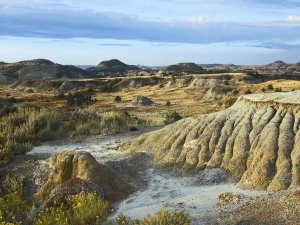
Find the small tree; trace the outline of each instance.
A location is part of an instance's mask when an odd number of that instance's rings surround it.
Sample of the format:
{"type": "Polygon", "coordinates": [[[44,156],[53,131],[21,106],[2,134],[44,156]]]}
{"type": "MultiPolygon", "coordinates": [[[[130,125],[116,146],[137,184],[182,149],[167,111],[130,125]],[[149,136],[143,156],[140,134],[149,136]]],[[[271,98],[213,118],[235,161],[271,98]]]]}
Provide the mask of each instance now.
{"type": "Polygon", "coordinates": [[[274,85],[270,84],[268,85],[267,86],[268,91],[269,90],[273,90],[273,86],[274,85]]]}
{"type": "Polygon", "coordinates": [[[121,102],[122,100],[120,96],[116,96],[114,100],[116,101],[114,102],[121,102]]]}
{"type": "Polygon", "coordinates": [[[92,104],[93,102],[93,101],[90,95],[87,95],[82,93],[78,93],[72,94],[70,93],[67,97],[67,101],[68,105],[75,106],[87,106],[92,104]]]}
{"type": "Polygon", "coordinates": [[[166,106],[171,106],[171,102],[169,100],[166,102],[166,106]]]}

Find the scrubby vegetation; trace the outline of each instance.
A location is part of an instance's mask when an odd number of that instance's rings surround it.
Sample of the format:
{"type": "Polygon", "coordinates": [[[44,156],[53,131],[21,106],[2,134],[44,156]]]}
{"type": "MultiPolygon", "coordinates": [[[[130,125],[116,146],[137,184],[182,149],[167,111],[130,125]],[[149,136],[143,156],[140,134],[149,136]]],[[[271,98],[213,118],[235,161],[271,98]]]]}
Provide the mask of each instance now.
{"type": "Polygon", "coordinates": [[[125,112],[121,111],[106,111],[87,109],[76,110],[73,114],[73,118],[72,120],[74,124],[75,128],[75,133],[78,135],[87,135],[104,133],[105,134],[109,134],[121,132],[127,130],[129,126],[130,122],[130,117],[125,112]]]}
{"type": "Polygon", "coordinates": [[[116,91],[116,88],[111,85],[105,85],[101,87],[100,90],[102,92],[107,93],[111,93],[116,91]]]}
{"type": "Polygon", "coordinates": [[[191,224],[191,222],[188,215],[181,212],[177,212],[175,209],[172,213],[163,209],[160,212],[153,216],[149,216],[145,218],[138,220],[133,220],[129,218],[122,215],[116,218],[116,221],[112,221],[107,224],[112,225],[187,225],[191,224]]]}
{"type": "Polygon", "coordinates": [[[42,108],[27,106],[25,108],[7,115],[0,117],[0,167],[10,162],[13,156],[23,154],[31,150],[33,146],[45,141],[53,140],[71,135],[111,134],[125,131],[129,129],[132,121],[129,115],[123,111],[111,110],[107,111],[87,108],[83,109],[77,109],[72,112],[63,112],[42,108]]]}
{"type": "Polygon", "coordinates": [[[74,94],[70,93],[67,97],[67,104],[71,106],[87,106],[91,105],[94,101],[92,100],[91,95],[86,94],[82,93],[76,93],[74,94]]]}
{"type": "Polygon", "coordinates": [[[114,102],[121,102],[122,100],[120,96],[116,96],[114,100],[116,101],[114,102]]]}
{"type": "Polygon", "coordinates": [[[31,206],[33,204],[24,200],[22,193],[23,189],[22,184],[23,181],[10,177],[5,178],[6,188],[2,181],[0,193],[6,192],[2,197],[0,195],[0,225],[19,225],[23,224],[42,225],[98,225],[102,224],[109,225],[154,225],[158,224],[163,225],[190,225],[190,220],[188,215],[178,211],[169,212],[162,209],[158,214],[138,220],[134,220],[128,217],[120,215],[113,220],[107,220],[108,217],[113,211],[105,200],[98,198],[96,193],[82,193],[67,197],[63,203],[51,207],[44,206],[41,210],[31,206]]]}
{"type": "Polygon", "coordinates": [[[95,193],[91,193],[87,194],[80,193],[80,194],[72,196],[68,198],[65,204],[61,204],[60,206],[48,208],[41,212],[38,217],[33,223],[33,225],[84,225],[88,224],[93,225],[99,224],[106,220],[109,212],[108,208],[108,204],[105,200],[98,199],[95,193]]]}
{"type": "Polygon", "coordinates": [[[22,198],[20,194],[18,193],[9,193],[0,199],[0,224],[14,224],[18,225],[23,223],[27,218],[27,214],[29,213],[30,209],[30,208],[22,198]]]}
{"type": "Polygon", "coordinates": [[[168,124],[173,123],[177,121],[182,119],[183,118],[178,112],[174,111],[170,112],[169,111],[166,115],[165,123],[168,124]]]}
{"type": "Polygon", "coordinates": [[[270,85],[267,85],[267,89],[269,90],[273,90],[274,89],[272,84],[268,84],[270,85]]]}
{"type": "Polygon", "coordinates": [[[30,150],[34,144],[53,139],[58,135],[58,131],[60,127],[60,123],[58,113],[45,109],[25,108],[19,111],[14,112],[0,118],[0,166],[6,164],[10,160],[13,155],[19,154],[23,154],[30,150]]]}

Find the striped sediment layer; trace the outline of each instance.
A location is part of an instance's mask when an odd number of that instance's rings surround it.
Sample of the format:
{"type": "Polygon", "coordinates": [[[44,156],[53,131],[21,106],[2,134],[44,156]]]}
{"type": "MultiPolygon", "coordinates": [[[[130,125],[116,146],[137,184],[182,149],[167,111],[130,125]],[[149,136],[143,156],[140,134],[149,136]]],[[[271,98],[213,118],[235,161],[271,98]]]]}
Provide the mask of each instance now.
{"type": "Polygon", "coordinates": [[[196,119],[191,118],[183,119],[162,129],[142,135],[120,147],[120,150],[145,151],[153,155],[156,164],[170,168],[176,171],[198,171],[208,168],[220,168],[229,173],[235,181],[243,187],[257,189],[266,189],[270,191],[275,191],[300,186],[300,91],[293,92],[283,93],[257,94],[241,96],[233,106],[223,111],[206,115],[201,115],[196,119]]]}

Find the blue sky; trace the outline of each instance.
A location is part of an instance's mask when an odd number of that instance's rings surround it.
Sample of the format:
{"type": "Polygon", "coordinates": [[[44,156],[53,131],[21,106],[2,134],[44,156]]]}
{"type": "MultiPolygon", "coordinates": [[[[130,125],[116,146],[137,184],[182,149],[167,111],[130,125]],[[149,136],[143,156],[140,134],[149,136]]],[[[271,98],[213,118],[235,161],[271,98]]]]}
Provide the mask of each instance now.
{"type": "Polygon", "coordinates": [[[103,60],[117,58],[127,63],[149,65],[166,65],[181,62],[212,63],[262,64],[277,60],[282,60],[292,63],[300,61],[300,0],[288,0],[284,1],[274,0],[170,0],[150,0],[146,1],[136,0],[87,0],[83,1],[75,0],[0,0],[0,61],[13,62],[26,59],[41,58],[47,58],[53,61],[64,64],[96,64],[103,60]]]}

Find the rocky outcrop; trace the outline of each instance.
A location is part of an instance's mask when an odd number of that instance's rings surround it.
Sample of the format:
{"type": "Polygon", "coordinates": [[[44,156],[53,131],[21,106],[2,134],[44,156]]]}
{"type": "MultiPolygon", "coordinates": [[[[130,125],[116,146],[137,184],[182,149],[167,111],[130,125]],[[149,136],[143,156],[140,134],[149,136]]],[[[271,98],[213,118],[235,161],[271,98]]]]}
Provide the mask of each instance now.
{"type": "Polygon", "coordinates": [[[31,60],[14,63],[6,63],[0,64],[0,77],[4,78],[9,81],[18,80],[38,80],[36,79],[42,80],[51,79],[66,78],[70,78],[87,77],[91,75],[86,71],[81,69],[74,66],[57,64],[45,59],[37,59],[35,60],[31,60]]]}
{"type": "Polygon", "coordinates": [[[149,106],[154,104],[152,100],[147,97],[143,96],[137,96],[133,99],[132,103],[137,106],[149,106]]]}
{"type": "Polygon", "coordinates": [[[189,88],[200,88],[198,87],[210,88],[214,87],[223,83],[223,80],[221,79],[206,79],[200,78],[196,78],[190,83],[189,88]]]}
{"type": "Polygon", "coordinates": [[[233,93],[234,88],[227,86],[216,86],[207,90],[206,94],[203,97],[204,100],[217,100],[221,99],[225,97],[229,97],[233,95],[232,91],[233,93]]]}
{"type": "Polygon", "coordinates": [[[196,172],[208,168],[220,168],[231,175],[231,179],[239,183],[242,187],[265,189],[272,191],[276,191],[300,185],[300,91],[286,93],[258,94],[241,96],[233,106],[223,111],[206,115],[200,115],[197,119],[191,118],[183,119],[160,130],[145,134],[120,147],[120,150],[142,151],[152,154],[157,165],[172,169],[175,172],[196,172]]]}
{"type": "Polygon", "coordinates": [[[103,190],[104,199],[111,201],[117,201],[127,196],[135,190],[133,186],[122,180],[113,170],[106,166],[99,164],[91,154],[87,152],[77,151],[65,151],[54,155],[48,159],[48,163],[52,171],[47,181],[35,195],[36,199],[44,201],[54,197],[62,193],[75,192],[75,194],[79,190],[98,190],[99,194],[103,190]],[[74,187],[75,183],[78,187],[79,188],[74,187]],[[84,185],[79,185],[83,182],[84,185]]]}
{"type": "Polygon", "coordinates": [[[107,75],[116,76],[120,76],[125,75],[131,71],[132,73],[136,72],[136,76],[140,70],[141,71],[142,70],[138,67],[133,65],[128,65],[116,59],[111,59],[113,60],[104,61],[100,63],[95,67],[91,67],[87,69],[87,71],[95,76],[109,76],[107,75]]]}
{"type": "Polygon", "coordinates": [[[186,84],[186,80],[184,79],[176,78],[178,79],[173,79],[167,82],[164,87],[167,88],[173,88],[184,87],[186,84]]]}

